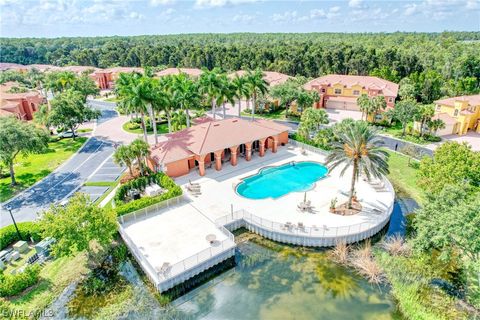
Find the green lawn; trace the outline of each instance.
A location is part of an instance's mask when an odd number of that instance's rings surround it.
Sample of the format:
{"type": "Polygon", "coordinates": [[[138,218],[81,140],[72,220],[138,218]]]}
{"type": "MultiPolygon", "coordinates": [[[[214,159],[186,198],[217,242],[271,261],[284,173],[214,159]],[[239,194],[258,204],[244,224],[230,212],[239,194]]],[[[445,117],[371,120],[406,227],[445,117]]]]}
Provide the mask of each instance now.
{"type": "Polygon", "coordinates": [[[47,262],[40,273],[41,279],[38,284],[27,290],[21,294],[13,298],[9,299],[11,309],[20,310],[25,313],[34,312],[39,312],[49,305],[63,290],[67,286],[72,282],[78,279],[87,272],[86,262],[86,258],[85,254],[77,254],[76,256],[59,258],[52,261],[47,262]]]}
{"type": "Polygon", "coordinates": [[[52,172],[55,169],[66,160],[72,156],[85,142],[88,139],[84,137],[79,137],[74,140],[70,139],[64,139],[54,142],[49,142],[49,147],[46,153],[29,155],[28,157],[17,156],[16,162],[14,166],[17,181],[18,185],[14,188],[10,186],[11,181],[10,177],[0,178],[0,201],[2,202],[7,200],[19,192],[29,187],[52,172]]]}
{"type": "MultiPolygon", "coordinates": [[[[279,109],[275,111],[274,112],[261,114],[257,113],[255,113],[255,117],[258,118],[276,120],[284,120],[299,121],[299,117],[296,117],[292,116],[286,117],[286,110],[284,109],[279,109]]],[[[244,116],[250,116],[251,118],[251,111],[249,112],[244,112],[244,111],[240,113],[244,116]]]]}
{"type": "Polygon", "coordinates": [[[382,130],[383,133],[387,134],[400,139],[418,144],[424,144],[422,145],[431,144],[429,143],[440,141],[439,137],[438,139],[434,141],[421,138],[416,135],[409,134],[407,133],[402,138],[402,134],[403,130],[401,124],[395,124],[394,126],[388,127],[383,127],[382,130]]]}
{"type": "Polygon", "coordinates": [[[111,97],[104,99],[104,101],[113,102],[119,102],[119,99],[118,98],[114,96],[115,97],[111,97]]]}
{"type": "Polygon", "coordinates": [[[390,154],[389,160],[389,164],[390,174],[387,176],[394,186],[397,194],[415,199],[418,203],[422,203],[424,199],[425,195],[424,193],[417,184],[417,170],[415,166],[417,161],[413,159],[410,162],[411,164],[409,165],[409,157],[405,156],[389,150],[385,150],[390,154]]]}
{"type": "MultiPolygon", "coordinates": [[[[127,123],[123,124],[122,129],[127,132],[137,134],[143,134],[143,131],[141,127],[135,128],[131,128],[132,124],[129,122],[125,122],[127,123]]],[[[164,123],[160,124],[157,124],[157,134],[164,134],[169,132],[168,129],[168,124],[164,123]]],[[[147,130],[148,135],[149,134],[153,133],[153,129],[149,128],[149,130],[147,130]]]]}

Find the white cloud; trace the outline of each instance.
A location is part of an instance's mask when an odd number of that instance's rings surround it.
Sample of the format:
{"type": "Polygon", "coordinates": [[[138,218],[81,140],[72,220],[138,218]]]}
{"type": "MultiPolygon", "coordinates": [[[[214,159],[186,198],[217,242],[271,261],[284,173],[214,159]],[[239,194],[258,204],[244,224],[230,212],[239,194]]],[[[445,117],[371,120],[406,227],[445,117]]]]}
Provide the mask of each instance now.
{"type": "Polygon", "coordinates": [[[149,3],[152,6],[157,7],[155,6],[166,5],[170,5],[175,3],[177,1],[175,0],[150,0],[149,3]]]}
{"type": "Polygon", "coordinates": [[[351,8],[361,8],[363,4],[363,0],[351,0],[348,2],[348,6],[351,8]]]}
{"type": "Polygon", "coordinates": [[[232,21],[237,22],[246,23],[250,23],[254,21],[255,20],[255,16],[247,14],[238,14],[233,17],[232,21]]]}
{"type": "Polygon", "coordinates": [[[424,0],[423,2],[411,3],[405,4],[403,12],[405,16],[411,16],[421,14],[428,18],[433,19],[439,21],[447,19],[453,16],[459,12],[463,11],[476,10],[479,6],[479,0],[424,0]]]}
{"type": "Polygon", "coordinates": [[[333,6],[327,10],[323,9],[314,9],[310,10],[308,14],[303,15],[299,15],[297,11],[286,11],[280,14],[275,14],[272,16],[272,20],[278,22],[302,22],[314,20],[330,19],[334,17],[339,16],[341,8],[337,6],[333,6]]]}
{"type": "Polygon", "coordinates": [[[198,8],[207,8],[218,7],[222,7],[230,5],[236,5],[250,3],[258,2],[260,0],[196,0],[195,3],[195,7],[198,8]]]}

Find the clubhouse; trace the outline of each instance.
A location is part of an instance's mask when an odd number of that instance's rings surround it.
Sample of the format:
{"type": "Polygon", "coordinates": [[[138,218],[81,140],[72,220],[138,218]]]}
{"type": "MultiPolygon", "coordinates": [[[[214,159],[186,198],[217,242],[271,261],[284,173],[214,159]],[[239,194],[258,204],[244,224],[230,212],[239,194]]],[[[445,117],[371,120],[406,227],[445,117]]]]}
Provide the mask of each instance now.
{"type": "Polygon", "coordinates": [[[273,153],[277,152],[277,148],[288,143],[288,127],[268,120],[258,119],[252,121],[235,118],[216,120],[209,118],[203,118],[198,120],[195,126],[167,135],[167,140],[151,147],[148,162],[149,167],[155,171],[161,170],[171,177],[177,177],[187,174],[193,170],[198,170],[199,176],[204,176],[207,168],[214,167],[217,171],[221,170],[223,165],[228,162],[235,167],[240,158],[250,161],[256,155],[263,157],[269,151],[273,153]]]}

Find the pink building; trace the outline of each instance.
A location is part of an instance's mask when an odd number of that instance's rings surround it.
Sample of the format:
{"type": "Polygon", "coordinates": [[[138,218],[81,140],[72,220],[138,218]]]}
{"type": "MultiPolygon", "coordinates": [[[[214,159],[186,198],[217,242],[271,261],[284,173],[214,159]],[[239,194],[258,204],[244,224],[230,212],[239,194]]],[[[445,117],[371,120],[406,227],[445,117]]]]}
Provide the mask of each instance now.
{"type": "Polygon", "coordinates": [[[255,154],[262,158],[268,150],[273,153],[277,152],[277,148],[288,143],[288,127],[268,120],[257,119],[254,122],[235,118],[214,121],[209,118],[203,118],[200,123],[186,129],[167,135],[168,140],[151,147],[148,162],[150,168],[155,171],[161,170],[171,177],[177,177],[187,174],[193,170],[197,170],[201,176],[205,175],[206,168],[214,166],[216,170],[221,170],[223,165],[229,161],[231,166],[237,166],[239,156],[249,162],[255,154]]]}
{"type": "Polygon", "coordinates": [[[387,104],[387,108],[393,108],[395,104],[395,100],[398,94],[398,84],[377,77],[367,76],[341,75],[332,74],[320,77],[310,81],[304,85],[305,89],[310,91],[315,90],[320,94],[320,100],[316,108],[321,108],[342,109],[360,111],[357,102],[358,97],[365,93],[368,97],[384,96],[387,104]]]}
{"type": "Polygon", "coordinates": [[[4,84],[0,85],[0,93],[1,97],[0,102],[0,116],[14,116],[21,120],[32,120],[34,112],[36,112],[41,104],[45,102],[44,98],[39,92],[32,90],[22,93],[10,93],[9,91],[12,87],[19,86],[16,82],[9,82],[4,84]]]}
{"type": "MultiPolygon", "coordinates": [[[[270,86],[274,86],[276,85],[285,83],[288,79],[293,78],[290,76],[282,73],[270,71],[263,71],[263,78],[269,85],[270,86]]],[[[247,72],[243,70],[239,70],[228,75],[232,78],[236,76],[243,76],[247,74],[247,72]]]]}

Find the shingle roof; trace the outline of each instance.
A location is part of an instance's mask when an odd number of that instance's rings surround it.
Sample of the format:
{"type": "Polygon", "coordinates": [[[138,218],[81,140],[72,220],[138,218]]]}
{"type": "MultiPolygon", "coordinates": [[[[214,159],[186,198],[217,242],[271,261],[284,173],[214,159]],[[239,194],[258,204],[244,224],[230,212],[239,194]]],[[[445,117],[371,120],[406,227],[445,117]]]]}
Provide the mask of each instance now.
{"type": "MultiPolygon", "coordinates": [[[[271,71],[263,71],[263,78],[270,86],[274,86],[276,85],[285,83],[288,79],[293,78],[290,76],[282,73],[271,71]]],[[[233,77],[237,75],[240,76],[244,76],[247,72],[244,70],[240,70],[229,74],[229,77],[233,77]]]]}
{"type": "Polygon", "coordinates": [[[191,68],[168,68],[163,70],[156,73],[156,76],[160,76],[158,77],[169,75],[176,75],[182,73],[184,73],[191,76],[196,77],[201,75],[203,71],[201,69],[191,68]]]}
{"type": "Polygon", "coordinates": [[[341,75],[333,74],[323,76],[312,80],[305,84],[304,87],[307,90],[312,90],[312,86],[319,85],[317,86],[323,85],[332,86],[335,84],[340,84],[347,88],[350,88],[355,85],[359,85],[366,89],[374,89],[383,91],[383,95],[388,96],[396,97],[398,93],[398,84],[377,77],[369,76],[341,75]]]}

